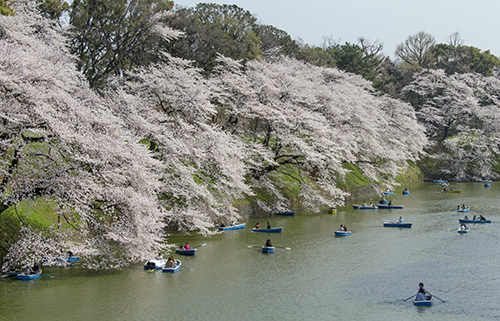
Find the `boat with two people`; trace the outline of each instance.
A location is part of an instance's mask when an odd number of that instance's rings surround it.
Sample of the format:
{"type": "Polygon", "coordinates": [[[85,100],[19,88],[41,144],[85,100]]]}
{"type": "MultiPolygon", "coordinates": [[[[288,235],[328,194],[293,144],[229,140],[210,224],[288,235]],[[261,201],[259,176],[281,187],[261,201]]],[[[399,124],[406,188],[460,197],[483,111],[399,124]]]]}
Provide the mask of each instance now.
{"type": "Polygon", "coordinates": [[[353,209],[378,209],[378,206],[373,204],[374,203],[370,203],[370,205],[369,205],[365,202],[364,201],[363,205],[359,205],[355,204],[351,205],[353,206],[353,209]]]}
{"type": "Polygon", "coordinates": [[[188,243],[186,241],[184,245],[180,245],[175,251],[177,254],[189,256],[193,256],[196,254],[197,250],[198,249],[193,248],[193,250],[188,243]]]}
{"type": "Polygon", "coordinates": [[[19,280],[33,280],[38,279],[42,276],[42,271],[39,266],[38,263],[34,263],[33,267],[27,267],[24,272],[18,273],[15,277],[19,280]]]}
{"type": "Polygon", "coordinates": [[[403,300],[405,302],[408,300],[413,298],[413,304],[416,306],[431,306],[434,297],[444,303],[446,302],[424,288],[424,284],[421,282],[415,294],[403,300]]]}
{"type": "Polygon", "coordinates": [[[340,225],[339,230],[335,231],[334,230],[335,236],[346,236],[351,235],[351,231],[348,230],[346,225],[340,225]]]}
{"type": "Polygon", "coordinates": [[[460,223],[460,225],[457,231],[457,232],[461,234],[468,233],[470,231],[470,227],[469,227],[464,223],[460,223]]]}

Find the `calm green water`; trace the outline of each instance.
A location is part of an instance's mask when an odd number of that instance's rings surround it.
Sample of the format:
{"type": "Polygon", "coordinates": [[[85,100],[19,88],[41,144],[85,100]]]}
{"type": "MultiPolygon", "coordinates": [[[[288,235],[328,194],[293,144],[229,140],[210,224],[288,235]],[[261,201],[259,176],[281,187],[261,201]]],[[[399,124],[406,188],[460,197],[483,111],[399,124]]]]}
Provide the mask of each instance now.
{"type": "MultiPolygon", "coordinates": [[[[486,189],[481,183],[454,184],[464,191],[460,194],[441,194],[439,185],[427,184],[412,186],[410,196],[401,195],[401,189],[392,197],[393,203],[406,205],[404,210],[353,210],[350,203],[335,215],[298,212],[295,217],[270,217],[271,225],[284,227],[282,234],[251,233],[251,228],[257,220],[248,221],[246,230],[227,231],[206,240],[197,236],[174,238],[175,243],[186,241],[193,245],[208,243],[199,249],[196,257],[179,257],[183,265],[193,270],[181,269],[180,273],[145,272],[141,264],[119,272],[95,274],[74,268],[66,270],[45,267],[44,272],[56,278],[24,282],[4,279],[0,282],[0,320],[255,320],[423,320],[500,320],[500,217],[499,182],[486,189]],[[494,221],[477,227],[469,233],[462,235],[450,230],[458,227],[457,204],[471,205],[470,217],[481,214],[494,221]],[[413,294],[419,282],[424,282],[426,287],[447,303],[441,303],[436,300],[431,308],[419,308],[401,300],[413,294]],[[269,236],[275,246],[287,246],[292,250],[279,249],[273,254],[262,254],[258,247],[248,249],[248,245],[262,245],[269,236]],[[412,229],[382,228],[383,220],[395,220],[400,216],[414,224],[412,229]],[[341,224],[346,224],[352,232],[351,236],[336,239],[333,232],[341,224]]],[[[267,219],[260,219],[262,226],[267,219]]]]}

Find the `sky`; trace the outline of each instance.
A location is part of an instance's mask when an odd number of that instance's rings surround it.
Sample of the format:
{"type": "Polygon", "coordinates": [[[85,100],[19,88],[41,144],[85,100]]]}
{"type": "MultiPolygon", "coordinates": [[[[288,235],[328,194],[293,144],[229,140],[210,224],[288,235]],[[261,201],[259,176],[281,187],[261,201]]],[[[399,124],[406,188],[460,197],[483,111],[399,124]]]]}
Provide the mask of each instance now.
{"type": "Polygon", "coordinates": [[[326,36],[342,44],[346,42],[356,43],[359,37],[363,37],[373,42],[378,41],[384,45],[383,53],[387,56],[393,57],[397,45],[403,42],[411,35],[424,31],[434,36],[437,43],[447,43],[447,39],[453,32],[458,32],[463,40],[464,45],[476,47],[484,51],[489,50],[496,56],[500,56],[500,40],[496,37],[500,29],[500,0],[421,0],[415,1],[405,0],[243,0],[217,1],[174,0],[175,4],[184,7],[194,7],[199,1],[220,4],[234,4],[254,14],[260,24],[271,25],[286,32],[294,39],[302,39],[304,43],[314,46],[321,46],[326,36]]]}

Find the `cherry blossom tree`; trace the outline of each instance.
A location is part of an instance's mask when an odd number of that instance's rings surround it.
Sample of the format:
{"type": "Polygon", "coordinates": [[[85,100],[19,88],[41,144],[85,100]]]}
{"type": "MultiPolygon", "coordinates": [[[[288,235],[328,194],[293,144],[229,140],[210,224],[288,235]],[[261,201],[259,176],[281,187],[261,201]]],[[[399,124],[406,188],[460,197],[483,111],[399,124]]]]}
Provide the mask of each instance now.
{"type": "Polygon", "coordinates": [[[278,209],[288,206],[277,187],[275,173],[280,172],[284,175],[294,177],[301,185],[303,201],[312,209],[317,209],[319,204],[327,204],[333,199],[342,199],[346,196],[336,185],[335,181],[344,179],[346,172],[343,166],[344,162],[356,163],[373,182],[394,184],[393,180],[381,177],[394,177],[405,168],[406,161],[417,159],[426,141],[423,129],[417,122],[411,106],[385,96],[381,97],[376,96],[369,82],[358,76],[342,72],[336,69],[316,67],[288,58],[282,58],[272,61],[252,61],[243,66],[231,59],[221,57],[216,75],[219,91],[215,100],[231,114],[233,121],[224,125],[234,133],[244,137],[251,143],[252,187],[260,186],[272,191],[276,197],[278,209]],[[292,165],[293,171],[287,165],[292,165]]]}
{"type": "Polygon", "coordinates": [[[443,70],[427,70],[418,74],[413,82],[404,88],[403,92],[415,102],[418,117],[421,123],[426,127],[428,135],[432,138],[441,141],[444,149],[435,156],[444,161],[445,166],[441,169],[441,173],[456,180],[473,180],[477,178],[494,178],[499,175],[493,171],[499,159],[498,141],[500,132],[499,112],[500,102],[500,81],[497,76],[493,77],[487,77],[480,74],[460,74],[446,75],[443,70]]]}
{"type": "Polygon", "coordinates": [[[29,243],[35,239],[47,245],[43,247],[44,256],[59,255],[62,249],[71,249],[86,258],[84,262],[90,268],[119,267],[144,257],[162,247],[162,237],[156,232],[161,228],[167,213],[160,205],[156,197],[161,185],[157,178],[162,172],[161,164],[148,153],[145,146],[138,143],[140,138],[126,129],[121,119],[115,116],[108,100],[98,96],[87,87],[83,77],[76,70],[72,56],[66,51],[65,40],[49,21],[35,14],[34,2],[17,2],[15,10],[17,15],[0,20],[5,35],[0,41],[0,85],[2,96],[0,103],[1,135],[1,174],[0,195],[5,206],[15,206],[25,200],[40,200],[47,197],[59,205],[58,214],[73,229],[62,231],[32,230],[26,225],[23,231],[26,236],[11,248],[16,255],[10,257],[3,268],[29,264],[26,259],[42,259],[29,243]],[[53,242],[43,242],[49,235],[53,242]]]}

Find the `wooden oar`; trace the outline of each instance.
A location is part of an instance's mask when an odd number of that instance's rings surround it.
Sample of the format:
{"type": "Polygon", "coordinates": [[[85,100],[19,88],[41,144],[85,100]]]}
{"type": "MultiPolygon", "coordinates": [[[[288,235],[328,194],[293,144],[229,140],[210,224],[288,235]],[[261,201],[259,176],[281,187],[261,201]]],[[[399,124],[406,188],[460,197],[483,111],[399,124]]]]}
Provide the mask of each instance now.
{"type": "Polygon", "coordinates": [[[276,248],[279,248],[287,250],[291,250],[291,248],[287,247],[280,246],[276,246],[276,248]]]}
{"type": "Polygon", "coordinates": [[[414,297],[416,294],[413,295],[405,299],[402,300],[405,302],[410,299],[414,297]]]}
{"type": "Polygon", "coordinates": [[[204,243],[196,246],[194,246],[194,248],[206,246],[207,244],[208,243],[204,243]]]}
{"type": "Polygon", "coordinates": [[[443,300],[436,296],[437,295],[432,294],[433,296],[434,297],[443,302],[443,303],[447,302],[443,300]]]}
{"type": "Polygon", "coordinates": [[[180,266],[190,271],[191,271],[193,270],[185,266],[181,265],[180,266]]]}
{"type": "Polygon", "coordinates": [[[22,272],[13,272],[15,273],[11,273],[4,275],[2,275],[1,278],[11,277],[16,276],[20,273],[22,272]]]}
{"type": "Polygon", "coordinates": [[[49,275],[43,274],[40,275],[50,278],[52,278],[54,277],[49,275]]]}

